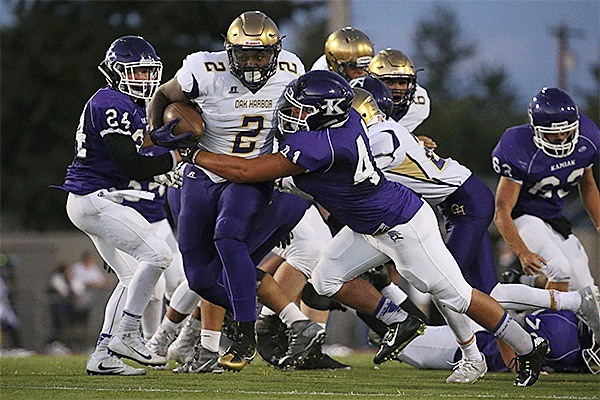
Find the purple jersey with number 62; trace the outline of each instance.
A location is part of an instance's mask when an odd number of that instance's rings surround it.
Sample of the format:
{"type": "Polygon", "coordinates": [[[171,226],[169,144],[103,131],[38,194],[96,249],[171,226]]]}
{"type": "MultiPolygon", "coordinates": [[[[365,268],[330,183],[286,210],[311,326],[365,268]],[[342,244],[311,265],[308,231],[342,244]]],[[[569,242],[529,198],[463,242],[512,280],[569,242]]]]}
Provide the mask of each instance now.
{"type": "Polygon", "coordinates": [[[315,131],[300,131],[286,136],[280,145],[280,152],[291,161],[310,172],[294,176],[294,181],[297,187],[310,195],[338,219],[357,233],[370,234],[381,233],[396,225],[404,223],[411,219],[423,203],[412,191],[398,183],[387,181],[375,166],[361,117],[355,110],[351,110],[348,121],[341,127],[315,131]]]}
{"type": "Polygon", "coordinates": [[[549,157],[533,143],[533,130],[529,124],[513,127],[505,131],[492,153],[492,165],[495,172],[500,175],[522,183],[522,187],[514,211],[531,215],[544,219],[556,219],[564,216],[563,209],[564,199],[577,184],[583,175],[585,169],[591,166],[598,161],[600,154],[600,131],[594,122],[584,115],[580,113],[579,138],[574,151],[571,155],[561,158],[549,157]]]}
{"type": "Polygon", "coordinates": [[[87,102],[81,116],[76,135],[75,152],[75,158],[67,169],[66,177],[62,189],[80,195],[85,195],[100,189],[127,189],[130,179],[118,165],[116,161],[109,153],[103,139],[106,134],[117,134],[129,136],[140,148],[146,129],[146,111],[144,107],[137,104],[127,95],[113,89],[109,86],[105,86],[97,91],[87,102]]]}

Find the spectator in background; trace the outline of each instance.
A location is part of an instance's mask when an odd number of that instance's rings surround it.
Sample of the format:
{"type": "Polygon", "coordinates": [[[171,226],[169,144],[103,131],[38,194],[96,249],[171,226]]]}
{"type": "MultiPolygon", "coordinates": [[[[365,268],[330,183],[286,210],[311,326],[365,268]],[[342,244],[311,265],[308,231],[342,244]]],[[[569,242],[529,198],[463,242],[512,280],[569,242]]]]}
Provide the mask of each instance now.
{"type": "Polygon", "coordinates": [[[15,263],[6,255],[0,252],[0,349],[21,349],[21,344],[19,334],[19,320],[14,309],[12,296],[14,293],[14,273],[15,263]]]}
{"type": "Polygon", "coordinates": [[[72,265],[62,262],[53,271],[48,282],[47,292],[49,300],[51,320],[52,320],[52,330],[47,342],[45,353],[58,355],[61,354],[71,354],[70,348],[65,344],[68,340],[67,330],[74,318],[74,314],[76,301],[76,295],[73,286],[73,269],[72,265]]]}
{"type": "Polygon", "coordinates": [[[106,273],[99,267],[94,258],[92,252],[86,250],[81,255],[79,260],[70,267],[70,283],[75,295],[74,309],[72,316],[75,321],[87,323],[93,302],[93,291],[96,290],[109,288],[110,282],[106,273]]]}

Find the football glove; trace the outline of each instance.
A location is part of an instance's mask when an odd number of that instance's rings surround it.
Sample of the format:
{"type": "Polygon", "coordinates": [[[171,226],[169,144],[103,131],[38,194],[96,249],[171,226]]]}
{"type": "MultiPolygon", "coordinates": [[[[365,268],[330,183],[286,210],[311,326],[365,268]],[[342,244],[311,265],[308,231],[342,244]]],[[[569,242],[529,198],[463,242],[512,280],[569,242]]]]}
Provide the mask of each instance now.
{"type": "Polygon", "coordinates": [[[178,118],[174,118],[161,127],[151,132],[150,133],[150,138],[154,144],[171,149],[196,147],[197,143],[188,139],[195,134],[192,132],[187,132],[181,135],[175,136],[173,134],[173,127],[181,120],[178,118]]]}

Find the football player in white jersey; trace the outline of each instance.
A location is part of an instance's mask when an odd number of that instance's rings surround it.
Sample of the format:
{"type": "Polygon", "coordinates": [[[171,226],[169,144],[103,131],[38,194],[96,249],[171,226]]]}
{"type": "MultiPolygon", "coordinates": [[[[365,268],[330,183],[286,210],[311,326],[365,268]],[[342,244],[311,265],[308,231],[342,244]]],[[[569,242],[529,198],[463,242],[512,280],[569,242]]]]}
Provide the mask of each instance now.
{"type": "MultiPolygon", "coordinates": [[[[503,284],[498,283],[491,255],[491,245],[487,231],[492,215],[493,197],[484,183],[467,168],[451,158],[441,158],[429,149],[403,126],[384,116],[372,94],[355,86],[354,108],[358,110],[365,121],[372,151],[377,165],[384,173],[387,179],[401,183],[419,194],[432,205],[437,205],[446,221],[448,231],[447,246],[456,259],[467,282],[492,296],[506,309],[519,311],[535,308],[575,311],[587,320],[598,321],[598,306],[594,300],[585,298],[584,291],[563,293],[533,288],[525,285],[503,284]],[[464,231],[472,232],[472,237],[465,236],[464,231]]],[[[463,357],[448,382],[466,383],[473,382],[485,373],[487,369],[479,356],[470,322],[458,314],[443,307],[438,307],[450,325],[463,352],[463,357]]]]}
{"type": "MultiPolygon", "coordinates": [[[[417,84],[417,71],[411,59],[401,51],[388,48],[377,53],[370,62],[368,68],[368,74],[383,81],[387,86],[392,94],[394,106],[390,117],[404,126],[412,132],[430,115],[430,101],[427,92],[424,88],[417,84]]],[[[431,146],[426,143],[431,149],[437,146],[431,146]]]]}
{"type": "MultiPolygon", "coordinates": [[[[282,49],[281,37],[275,23],[261,11],[251,11],[242,14],[231,23],[225,39],[225,52],[198,52],[188,56],[174,78],[160,87],[148,106],[149,125],[152,131],[163,125],[163,112],[168,104],[178,101],[194,103],[201,108],[206,130],[197,144],[201,149],[246,158],[252,158],[273,152],[275,110],[281,94],[289,83],[304,72],[304,66],[295,54],[282,49]]],[[[181,210],[178,221],[180,244],[186,275],[190,288],[212,303],[232,309],[237,325],[237,339],[219,359],[219,364],[228,369],[239,371],[251,360],[256,352],[255,331],[254,326],[256,315],[256,270],[246,242],[252,234],[254,221],[270,202],[273,189],[273,182],[244,185],[230,182],[198,166],[188,165],[185,170],[181,199],[181,210]]],[[[294,304],[290,302],[287,319],[293,321],[292,331],[302,335],[296,337],[309,338],[306,345],[310,347],[323,339],[324,329],[306,318],[294,304]]]]}

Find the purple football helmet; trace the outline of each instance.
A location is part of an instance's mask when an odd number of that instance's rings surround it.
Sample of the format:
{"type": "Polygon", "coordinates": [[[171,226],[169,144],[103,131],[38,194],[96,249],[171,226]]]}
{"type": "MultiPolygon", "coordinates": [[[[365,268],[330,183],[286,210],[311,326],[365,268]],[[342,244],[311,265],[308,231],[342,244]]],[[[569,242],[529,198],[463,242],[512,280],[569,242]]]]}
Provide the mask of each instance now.
{"type": "Polygon", "coordinates": [[[162,75],[162,64],[155,50],[150,43],[140,36],[124,36],[115,40],[110,46],[106,53],[105,58],[98,67],[105,77],[108,83],[116,90],[133,97],[145,100],[149,100],[152,96],[160,84],[162,75]],[[135,79],[135,73],[137,69],[148,69],[148,79],[135,79]]]}
{"type": "Polygon", "coordinates": [[[392,112],[394,105],[392,95],[386,84],[378,79],[368,75],[363,77],[357,78],[350,81],[350,84],[353,88],[356,87],[363,89],[371,93],[379,108],[383,112],[388,119],[392,112]]]}
{"type": "Polygon", "coordinates": [[[279,129],[285,134],[293,133],[299,130],[321,130],[326,128],[340,126],[347,121],[354,94],[352,89],[347,81],[339,75],[330,71],[322,70],[316,70],[308,72],[289,84],[283,95],[283,103],[278,110],[279,129]]]}
{"type": "Polygon", "coordinates": [[[556,88],[548,88],[544,87],[539,93],[535,95],[529,105],[528,112],[529,118],[534,134],[533,138],[535,145],[539,148],[546,154],[552,157],[560,158],[568,156],[574,151],[579,135],[579,116],[578,109],[573,100],[567,93],[560,89],[556,88]],[[566,134],[563,138],[556,136],[566,134]]]}

